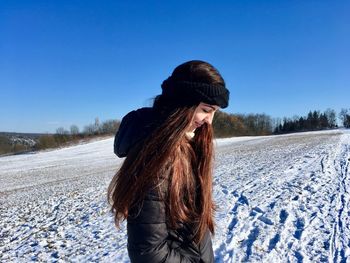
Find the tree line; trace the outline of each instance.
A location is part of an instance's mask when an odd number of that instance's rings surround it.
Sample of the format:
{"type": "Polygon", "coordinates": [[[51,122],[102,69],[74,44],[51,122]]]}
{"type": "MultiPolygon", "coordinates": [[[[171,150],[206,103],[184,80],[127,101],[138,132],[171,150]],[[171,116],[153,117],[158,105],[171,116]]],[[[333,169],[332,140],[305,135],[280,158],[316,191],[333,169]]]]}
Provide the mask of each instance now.
{"type": "Polygon", "coordinates": [[[95,118],[95,122],[84,127],[81,133],[77,125],[71,125],[69,131],[63,127],[56,128],[56,134],[47,134],[39,137],[38,143],[35,145],[36,150],[59,147],[68,144],[78,142],[82,140],[91,138],[93,137],[109,135],[115,134],[118,129],[120,124],[120,120],[108,120],[101,123],[99,118],[95,118]]]}
{"type": "MultiPolygon", "coordinates": [[[[222,137],[245,136],[251,136],[279,134],[294,132],[309,131],[329,129],[333,129],[338,127],[337,120],[337,113],[332,109],[327,109],[326,111],[322,112],[314,110],[309,112],[306,116],[289,118],[285,117],[283,119],[277,118],[272,118],[268,115],[264,114],[230,114],[219,111],[217,112],[213,121],[213,125],[215,137],[224,138],[222,137]]],[[[350,109],[342,109],[338,116],[341,126],[346,128],[350,128],[350,109]]]]}
{"type": "Polygon", "coordinates": [[[96,118],[94,123],[88,125],[84,127],[81,132],[77,125],[71,125],[69,130],[62,127],[57,128],[55,134],[45,134],[37,136],[33,139],[28,135],[21,135],[20,138],[16,135],[11,135],[10,133],[6,133],[0,134],[0,155],[9,154],[15,154],[22,153],[39,150],[50,148],[55,148],[68,145],[73,144],[99,136],[108,136],[113,134],[117,131],[120,124],[120,120],[109,120],[102,122],[100,122],[99,118],[96,118]]]}
{"type": "Polygon", "coordinates": [[[275,127],[274,132],[276,134],[293,132],[308,131],[317,130],[330,129],[337,128],[337,122],[336,113],[333,109],[328,109],[322,113],[318,111],[310,111],[307,116],[301,117],[295,117],[291,119],[285,118],[283,119],[283,123],[281,123],[275,127]]]}
{"type": "MultiPolygon", "coordinates": [[[[213,122],[214,136],[218,138],[240,136],[256,136],[263,135],[280,134],[292,132],[311,131],[315,130],[332,129],[338,127],[337,120],[338,116],[341,126],[346,128],[350,128],[350,109],[343,108],[338,115],[331,108],[323,112],[314,110],[309,112],[306,116],[289,118],[285,117],[283,119],[273,118],[266,114],[231,114],[218,111],[215,115],[213,122]]],[[[44,134],[35,139],[35,143],[29,143],[25,140],[18,140],[14,141],[5,136],[0,133],[0,154],[17,153],[32,151],[50,148],[55,148],[90,139],[97,136],[114,135],[118,129],[120,124],[120,120],[108,120],[100,123],[99,118],[95,118],[94,123],[85,126],[81,132],[77,125],[71,125],[69,129],[62,127],[57,128],[55,134],[44,134]]]]}
{"type": "Polygon", "coordinates": [[[263,114],[229,114],[219,111],[215,113],[215,116],[213,122],[214,136],[219,138],[239,136],[247,136],[268,135],[272,133],[273,125],[272,119],[269,115],[263,114]]]}

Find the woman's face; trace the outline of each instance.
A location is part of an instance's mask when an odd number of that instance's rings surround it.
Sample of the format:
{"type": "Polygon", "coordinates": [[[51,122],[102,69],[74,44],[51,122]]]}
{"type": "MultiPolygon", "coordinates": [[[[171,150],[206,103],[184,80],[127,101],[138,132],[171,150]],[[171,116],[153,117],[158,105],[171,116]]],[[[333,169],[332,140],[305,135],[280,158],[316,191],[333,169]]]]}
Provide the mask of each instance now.
{"type": "Polygon", "coordinates": [[[196,128],[198,128],[204,124],[205,123],[211,125],[214,115],[214,114],[219,108],[219,106],[207,104],[205,103],[200,103],[197,107],[194,113],[194,115],[191,126],[189,131],[193,132],[196,128]]]}

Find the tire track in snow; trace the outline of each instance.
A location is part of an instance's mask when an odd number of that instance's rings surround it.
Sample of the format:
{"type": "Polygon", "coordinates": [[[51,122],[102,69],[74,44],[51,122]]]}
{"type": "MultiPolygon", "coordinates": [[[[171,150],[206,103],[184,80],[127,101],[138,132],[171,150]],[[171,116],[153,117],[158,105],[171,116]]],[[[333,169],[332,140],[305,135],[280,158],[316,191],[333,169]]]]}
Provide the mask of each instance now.
{"type": "Polygon", "coordinates": [[[227,236],[225,244],[220,244],[215,252],[217,262],[245,261],[252,262],[284,262],[288,260],[292,262],[300,262],[304,260],[316,259],[325,260],[327,256],[327,247],[322,243],[329,239],[330,234],[328,226],[321,230],[322,223],[327,223],[323,218],[324,214],[323,203],[327,201],[322,195],[327,192],[333,193],[332,182],[328,167],[328,161],[334,157],[329,155],[334,151],[334,145],[339,139],[339,135],[329,135],[317,137],[306,136],[287,140],[288,150],[283,147],[283,142],[276,140],[267,145],[261,144],[261,148],[270,154],[263,154],[259,147],[252,155],[250,147],[243,150],[244,144],[235,148],[232,154],[228,153],[223,159],[223,167],[220,171],[221,186],[225,180],[221,178],[228,174],[237,178],[231,182],[227,181],[225,193],[232,188],[236,194],[244,192],[250,206],[239,204],[237,196],[231,199],[235,213],[227,223],[227,236]],[[316,240],[317,233],[321,235],[320,241],[316,240]],[[234,165],[229,166],[229,158],[234,165]],[[320,246],[325,248],[318,251],[320,246]],[[253,163],[257,163],[257,167],[254,167],[253,163]],[[318,198],[323,201],[320,204],[318,198]]]}
{"type": "MultiPolygon", "coordinates": [[[[292,251],[291,255],[285,254],[285,257],[293,258],[297,261],[301,261],[304,257],[299,244],[302,240],[304,231],[317,215],[317,211],[310,214],[305,212],[310,208],[306,207],[311,198],[310,197],[314,195],[316,191],[312,186],[312,184],[316,183],[316,178],[314,170],[317,170],[318,164],[322,162],[318,155],[316,158],[308,154],[305,160],[300,163],[296,163],[295,165],[297,169],[293,169],[289,175],[296,178],[294,181],[287,182],[285,190],[291,192],[288,203],[280,210],[279,214],[280,224],[277,233],[269,242],[275,246],[271,247],[269,251],[270,253],[276,246],[277,240],[288,244],[292,251]],[[299,173],[306,174],[306,176],[298,176],[299,173]],[[300,169],[299,164],[304,168],[300,169]],[[295,191],[289,191],[293,189],[295,191]]],[[[323,160],[326,157],[322,157],[323,160]]]]}
{"type": "Polygon", "coordinates": [[[341,150],[340,154],[339,163],[335,162],[335,169],[339,175],[339,184],[337,189],[339,193],[336,200],[337,216],[333,226],[333,230],[331,242],[331,248],[330,255],[333,262],[347,262],[350,252],[350,239],[345,233],[349,228],[350,224],[349,215],[349,197],[350,199],[349,188],[350,187],[349,178],[350,147],[349,143],[350,141],[349,137],[350,134],[344,134],[343,137],[343,141],[341,150]]]}
{"type": "Polygon", "coordinates": [[[293,236],[295,240],[289,238],[289,245],[294,253],[295,260],[299,261],[303,259],[320,262],[328,261],[327,251],[329,250],[329,244],[331,223],[330,219],[332,215],[324,207],[330,208],[329,193],[333,193],[335,189],[333,188],[335,176],[327,170],[326,164],[336,158],[334,155],[330,157],[328,153],[322,152],[319,158],[315,158],[312,165],[309,166],[310,169],[303,169],[303,171],[311,170],[309,180],[303,184],[299,196],[295,196],[292,200],[297,202],[293,209],[295,217],[293,221],[294,227],[294,231],[293,236]],[[324,221],[324,218],[329,221],[324,221]],[[320,165],[317,165],[318,161],[320,165]]]}

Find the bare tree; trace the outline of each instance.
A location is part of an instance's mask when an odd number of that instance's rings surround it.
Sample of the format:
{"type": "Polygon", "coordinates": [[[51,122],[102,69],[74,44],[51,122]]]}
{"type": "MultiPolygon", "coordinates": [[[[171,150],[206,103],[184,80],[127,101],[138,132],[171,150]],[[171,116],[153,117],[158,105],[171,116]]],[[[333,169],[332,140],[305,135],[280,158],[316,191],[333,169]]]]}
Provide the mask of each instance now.
{"type": "Polygon", "coordinates": [[[325,112],[325,115],[328,121],[329,127],[329,128],[333,128],[337,127],[336,112],[332,109],[328,108],[325,112]]]}
{"type": "Polygon", "coordinates": [[[73,136],[75,136],[79,134],[79,129],[77,125],[71,125],[70,130],[70,134],[73,136]]]}
{"type": "Polygon", "coordinates": [[[95,133],[95,125],[91,124],[84,127],[84,134],[87,135],[94,135],[95,133]]]}
{"type": "Polygon", "coordinates": [[[100,126],[100,121],[98,117],[95,118],[94,129],[94,133],[96,134],[100,134],[100,129],[101,131],[100,126]]]}
{"type": "Polygon", "coordinates": [[[60,127],[56,129],[56,134],[61,135],[67,135],[70,133],[62,127],[60,127]]]}
{"type": "Polygon", "coordinates": [[[348,109],[342,108],[339,114],[339,118],[340,118],[342,123],[344,127],[349,128],[350,128],[350,115],[348,109]]]}
{"type": "Polygon", "coordinates": [[[100,129],[102,134],[112,134],[116,133],[117,130],[120,124],[120,122],[115,120],[107,120],[102,123],[102,125],[100,125],[100,129]]]}

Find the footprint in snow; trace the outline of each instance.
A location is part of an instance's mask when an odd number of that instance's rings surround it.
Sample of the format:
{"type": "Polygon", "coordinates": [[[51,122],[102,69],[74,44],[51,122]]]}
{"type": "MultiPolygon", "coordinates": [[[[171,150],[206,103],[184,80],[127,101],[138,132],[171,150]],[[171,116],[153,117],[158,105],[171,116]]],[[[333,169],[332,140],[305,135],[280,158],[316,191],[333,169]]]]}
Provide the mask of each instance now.
{"type": "Polygon", "coordinates": [[[297,196],[293,197],[292,199],[293,201],[297,201],[299,198],[298,194],[297,196]]]}
{"type": "Polygon", "coordinates": [[[269,242],[269,244],[268,249],[270,253],[274,248],[275,248],[277,244],[280,240],[280,234],[277,233],[269,242]]]}
{"type": "Polygon", "coordinates": [[[275,206],[276,202],[274,201],[267,206],[271,209],[273,209],[275,206]]]}
{"type": "Polygon", "coordinates": [[[279,217],[280,219],[280,223],[283,224],[285,223],[288,216],[289,215],[287,211],[285,210],[281,210],[280,213],[279,217]]]}
{"type": "Polygon", "coordinates": [[[257,207],[255,207],[251,209],[259,213],[264,213],[263,210],[256,206],[257,207]]]}
{"type": "Polygon", "coordinates": [[[296,230],[295,231],[293,236],[297,239],[300,240],[302,233],[304,229],[305,223],[303,219],[302,218],[298,218],[295,223],[296,230]]]}
{"type": "Polygon", "coordinates": [[[242,242],[242,246],[246,246],[246,257],[244,261],[248,261],[250,256],[251,256],[252,252],[253,244],[257,239],[258,236],[260,232],[259,228],[255,227],[257,228],[252,229],[249,234],[247,239],[242,242]]]}
{"type": "Polygon", "coordinates": [[[238,200],[236,200],[242,204],[247,204],[245,205],[249,206],[248,198],[242,194],[241,194],[238,200]]]}
{"type": "Polygon", "coordinates": [[[262,215],[258,218],[258,219],[264,223],[268,225],[273,225],[274,223],[268,218],[262,215]]]}

